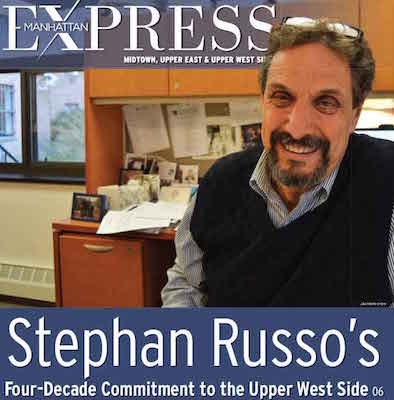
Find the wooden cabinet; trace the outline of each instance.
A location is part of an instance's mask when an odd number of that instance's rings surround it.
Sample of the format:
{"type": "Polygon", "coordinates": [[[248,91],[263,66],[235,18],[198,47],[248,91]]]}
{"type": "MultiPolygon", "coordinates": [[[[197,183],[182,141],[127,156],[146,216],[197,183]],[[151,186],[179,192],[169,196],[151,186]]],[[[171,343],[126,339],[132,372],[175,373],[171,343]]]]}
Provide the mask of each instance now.
{"type": "Polygon", "coordinates": [[[196,69],[124,70],[107,69],[103,70],[96,69],[88,70],[84,78],[89,81],[88,88],[89,97],[94,99],[107,98],[144,97],[193,96],[219,96],[242,95],[259,95],[258,73],[257,69],[196,69]]]}
{"type": "Polygon", "coordinates": [[[297,15],[303,15],[313,17],[325,16],[334,18],[351,25],[359,27],[363,30],[368,41],[372,49],[376,62],[376,77],[373,91],[377,92],[382,91],[394,91],[394,47],[393,43],[394,33],[393,14],[394,16],[394,0],[388,0],[301,0],[296,2],[279,2],[278,7],[278,13],[279,17],[297,15]]]}
{"type": "Polygon", "coordinates": [[[85,149],[86,147],[86,189],[88,193],[96,193],[99,186],[110,185],[118,182],[119,171],[122,167],[123,149],[123,144],[122,131],[123,127],[121,106],[117,105],[112,105],[100,106],[96,105],[88,98],[89,94],[85,92],[85,116],[86,138],[85,149]]]}
{"type": "Polygon", "coordinates": [[[255,69],[178,69],[170,70],[169,74],[170,90],[170,96],[213,96],[260,95],[258,79],[259,72],[257,68],[255,69]]]}
{"type": "Polygon", "coordinates": [[[75,221],[65,221],[53,223],[54,233],[55,267],[56,279],[56,302],[58,306],[71,307],[132,307],[161,306],[160,292],[167,280],[166,271],[174,262],[175,254],[172,231],[158,235],[131,234],[104,236],[95,234],[98,224],[75,221]]]}
{"type": "Polygon", "coordinates": [[[295,1],[278,1],[277,14],[280,18],[290,16],[305,16],[313,18],[324,17],[332,18],[353,26],[359,27],[359,0],[299,0],[295,1]]]}
{"type": "Polygon", "coordinates": [[[89,96],[93,98],[124,97],[156,97],[154,96],[164,97],[168,96],[168,69],[135,69],[131,70],[125,69],[92,69],[87,71],[89,82],[89,96]]]}
{"type": "Polygon", "coordinates": [[[393,22],[394,10],[394,4],[393,0],[361,0],[360,7],[361,13],[360,17],[361,23],[361,27],[368,39],[376,60],[376,77],[373,91],[394,91],[394,46],[393,42],[394,36],[394,26],[393,22]]]}
{"type": "Polygon", "coordinates": [[[62,287],[62,303],[64,307],[87,306],[93,306],[104,307],[110,304],[115,304],[120,307],[136,307],[144,304],[143,287],[143,271],[142,267],[143,261],[143,242],[135,240],[107,239],[98,238],[92,235],[82,235],[64,234],[60,239],[60,268],[62,287]]]}

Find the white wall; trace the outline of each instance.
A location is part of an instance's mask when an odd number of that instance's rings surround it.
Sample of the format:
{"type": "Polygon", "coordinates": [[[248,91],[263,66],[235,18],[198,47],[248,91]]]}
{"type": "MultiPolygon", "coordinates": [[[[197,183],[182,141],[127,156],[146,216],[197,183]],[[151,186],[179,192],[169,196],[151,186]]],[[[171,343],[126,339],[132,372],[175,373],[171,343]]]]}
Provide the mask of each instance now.
{"type": "Polygon", "coordinates": [[[19,183],[0,182],[0,263],[15,265],[54,269],[52,234],[52,221],[67,218],[71,215],[72,192],[85,192],[85,186],[39,184],[33,183],[29,184],[19,183]]]}

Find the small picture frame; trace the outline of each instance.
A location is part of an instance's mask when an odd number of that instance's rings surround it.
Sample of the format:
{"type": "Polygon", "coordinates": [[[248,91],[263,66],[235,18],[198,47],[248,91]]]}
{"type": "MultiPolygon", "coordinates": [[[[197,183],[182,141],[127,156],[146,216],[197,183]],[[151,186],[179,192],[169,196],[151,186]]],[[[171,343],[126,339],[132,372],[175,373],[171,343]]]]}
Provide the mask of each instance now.
{"type": "Polygon", "coordinates": [[[243,145],[242,146],[243,150],[254,147],[255,146],[261,145],[261,123],[253,123],[255,124],[241,125],[241,129],[243,145]]]}
{"type": "Polygon", "coordinates": [[[143,155],[138,155],[131,153],[125,153],[124,169],[131,170],[135,170],[144,171],[146,167],[147,160],[147,156],[143,155]]]}
{"type": "Polygon", "coordinates": [[[180,180],[182,184],[194,185],[198,184],[198,173],[199,169],[198,165],[181,165],[179,166],[180,176],[180,180]]]}
{"type": "Polygon", "coordinates": [[[73,193],[73,197],[71,219],[76,220],[95,222],[100,222],[104,216],[106,212],[106,195],[100,195],[80,193],[73,193]]]}
{"type": "Polygon", "coordinates": [[[169,186],[174,182],[176,174],[177,168],[177,163],[175,162],[169,162],[166,161],[158,163],[159,167],[160,182],[161,186],[169,186]]]}

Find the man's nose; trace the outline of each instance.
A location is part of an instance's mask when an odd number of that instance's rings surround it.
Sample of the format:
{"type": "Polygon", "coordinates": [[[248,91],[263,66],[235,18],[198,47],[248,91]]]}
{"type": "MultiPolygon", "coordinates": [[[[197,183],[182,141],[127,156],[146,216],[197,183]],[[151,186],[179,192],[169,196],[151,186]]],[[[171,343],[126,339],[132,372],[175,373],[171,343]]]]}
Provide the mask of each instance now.
{"type": "Polygon", "coordinates": [[[293,105],[288,115],[288,118],[286,122],[285,130],[289,132],[293,137],[295,139],[299,139],[303,137],[308,134],[312,134],[314,131],[313,115],[314,109],[306,102],[300,101],[296,101],[293,105]]]}

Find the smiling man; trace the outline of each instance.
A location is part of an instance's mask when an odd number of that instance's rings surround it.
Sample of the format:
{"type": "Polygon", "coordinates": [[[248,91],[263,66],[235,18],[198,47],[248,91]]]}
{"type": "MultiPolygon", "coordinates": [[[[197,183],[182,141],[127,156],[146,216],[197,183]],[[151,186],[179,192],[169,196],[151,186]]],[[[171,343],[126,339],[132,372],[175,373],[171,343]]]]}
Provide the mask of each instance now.
{"type": "Polygon", "coordinates": [[[168,272],[169,281],[162,293],[163,306],[336,306],[389,305],[393,302],[394,282],[394,184],[392,176],[394,145],[390,142],[353,134],[363,102],[370,91],[374,76],[374,59],[361,31],[344,25],[298,18],[291,18],[272,30],[267,54],[262,69],[261,79],[263,116],[262,129],[263,149],[257,148],[228,156],[218,161],[207,173],[178,230],[175,242],[177,251],[176,263],[168,272]]]}
{"type": "Polygon", "coordinates": [[[263,123],[263,142],[269,153],[268,162],[270,167],[272,182],[289,209],[293,209],[298,203],[301,195],[321,182],[328,174],[332,172],[342,159],[348,144],[350,134],[356,127],[361,105],[353,108],[351,75],[349,65],[338,55],[320,43],[312,43],[278,52],[272,60],[263,99],[264,118],[263,123]]]}

